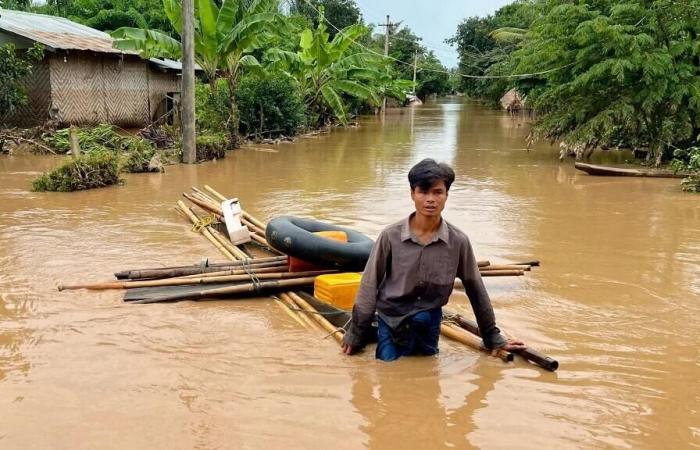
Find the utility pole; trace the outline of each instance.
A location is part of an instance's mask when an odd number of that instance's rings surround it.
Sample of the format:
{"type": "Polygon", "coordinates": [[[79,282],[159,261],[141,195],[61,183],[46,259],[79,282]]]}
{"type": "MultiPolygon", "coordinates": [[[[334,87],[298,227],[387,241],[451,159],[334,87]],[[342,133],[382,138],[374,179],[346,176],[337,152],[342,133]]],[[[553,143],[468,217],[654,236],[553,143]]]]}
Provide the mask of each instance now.
{"type": "Polygon", "coordinates": [[[415,50],[414,57],[413,77],[413,94],[416,95],[416,82],[417,62],[417,50],[415,50]]]}
{"type": "MultiPolygon", "coordinates": [[[[391,23],[389,14],[386,17],[386,24],[379,24],[379,26],[386,27],[385,33],[384,54],[385,57],[388,57],[389,53],[389,36],[391,31],[391,27],[399,25],[401,23],[391,23]]],[[[383,97],[383,103],[382,110],[385,111],[386,109],[386,97],[383,97]]]]}
{"type": "Polygon", "coordinates": [[[192,164],[196,162],[195,116],[195,107],[194,109],[195,95],[194,83],[195,77],[194,46],[194,27],[193,23],[194,13],[194,7],[193,0],[182,0],[182,87],[181,100],[182,114],[181,118],[182,136],[182,153],[183,163],[192,164]]]}

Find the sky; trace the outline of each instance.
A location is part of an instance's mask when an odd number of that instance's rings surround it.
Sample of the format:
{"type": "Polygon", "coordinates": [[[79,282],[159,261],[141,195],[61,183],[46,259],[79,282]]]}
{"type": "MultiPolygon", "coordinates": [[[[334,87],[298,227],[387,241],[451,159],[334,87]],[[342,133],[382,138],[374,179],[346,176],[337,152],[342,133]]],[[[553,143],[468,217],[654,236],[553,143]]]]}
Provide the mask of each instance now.
{"type": "MultiPolygon", "coordinates": [[[[501,7],[512,2],[514,0],[484,0],[480,1],[468,0],[354,0],[362,12],[364,23],[385,23],[387,13],[391,16],[391,22],[403,21],[401,25],[409,27],[415,34],[423,39],[421,44],[434,52],[444,65],[448,68],[457,67],[459,61],[456,50],[443,41],[453,36],[457,29],[458,24],[468,17],[475,16],[485,16],[493,13],[501,7]]],[[[374,31],[383,33],[383,27],[377,27],[374,31]]]]}

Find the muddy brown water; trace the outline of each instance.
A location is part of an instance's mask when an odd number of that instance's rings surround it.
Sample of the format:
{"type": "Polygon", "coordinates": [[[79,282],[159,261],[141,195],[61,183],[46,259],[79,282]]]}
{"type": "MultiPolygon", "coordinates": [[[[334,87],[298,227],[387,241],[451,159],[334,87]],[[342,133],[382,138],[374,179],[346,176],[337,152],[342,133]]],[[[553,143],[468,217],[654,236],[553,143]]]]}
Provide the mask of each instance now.
{"type": "MultiPolygon", "coordinates": [[[[680,192],[678,180],[592,177],[574,170],[570,161],[558,162],[558,150],[542,144],[526,152],[527,122],[481,107],[447,99],[412,110],[392,111],[384,118],[364,118],[359,127],[277,146],[261,145],[230,152],[224,160],[193,166],[170,166],[164,174],[128,175],[124,186],[67,194],[29,193],[30,179],[59,162],[55,157],[0,156],[0,448],[42,448],[375,448],[699,448],[700,440],[700,197],[680,192]],[[521,361],[507,364],[443,340],[438,358],[407,358],[391,364],[376,362],[371,350],[354,358],[342,356],[333,340],[301,328],[268,299],[125,306],[118,292],[56,292],[58,282],[105,280],[120,269],[194,263],[204,256],[219,259],[213,246],[190,229],[172,207],[182,192],[206,183],[240,198],[246,209],[263,220],[281,214],[309,216],[353,227],[374,237],[387,224],[400,219],[412,210],[405,174],[412,164],[426,156],[452,163],[458,174],[444,216],[469,234],[479,258],[499,262],[538,258],[543,266],[524,277],[486,280],[501,327],[561,361],[560,371],[551,374],[521,361]]],[[[464,294],[454,294],[451,304],[467,314],[470,310],[464,294]]]]}

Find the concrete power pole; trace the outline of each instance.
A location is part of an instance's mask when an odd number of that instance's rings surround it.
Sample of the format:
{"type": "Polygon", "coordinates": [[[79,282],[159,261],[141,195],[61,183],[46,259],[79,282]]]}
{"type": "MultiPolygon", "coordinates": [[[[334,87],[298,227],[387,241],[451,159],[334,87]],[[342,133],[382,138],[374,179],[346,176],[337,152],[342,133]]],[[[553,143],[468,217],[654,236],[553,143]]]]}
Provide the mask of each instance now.
{"type": "Polygon", "coordinates": [[[194,9],[193,0],[182,0],[182,92],[181,96],[182,118],[182,151],[183,163],[192,164],[196,162],[195,115],[195,91],[194,87],[195,81],[194,42],[194,9]]]}
{"type": "MultiPolygon", "coordinates": [[[[391,31],[391,27],[399,24],[397,23],[391,23],[389,14],[386,17],[386,24],[379,24],[379,26],[386,27],[385,33],[384,54],[385,57],[388,57],[389,53],[389,36],[391,31]]],[[[385,111],[386,109],[386,97],[383,97],[383,103],[382,110],[385,111]]]]}
{"type": "Polygon", "coordinates": [[[413,77],[413,94],[416,95],[416,82],[417,62],[417,49],[414,54],[414,58],[413,77]]]}

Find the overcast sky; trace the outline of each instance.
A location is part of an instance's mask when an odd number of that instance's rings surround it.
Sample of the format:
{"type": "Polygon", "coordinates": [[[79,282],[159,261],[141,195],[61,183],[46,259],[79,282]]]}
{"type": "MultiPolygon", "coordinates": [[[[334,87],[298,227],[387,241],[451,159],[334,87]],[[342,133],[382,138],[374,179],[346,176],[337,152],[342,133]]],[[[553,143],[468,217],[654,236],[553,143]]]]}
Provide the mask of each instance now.
{"type": "MultiPolygon", "coordinates": [[[[354,0],[361,10],[365,23],[385,23],[387,13],[391,16],[391,22],[403,21],[402,26],[407,26],[417,35],[423,38],[422,45],[435,52],[445,66],[450,68],[458,66],[458,55],[454,48],[443,42],[454,35],[458,25],[466,18],[472,16],[485,16],[494,12],[501,7],[514,0],[484,0],[480,1],[468,0],[354,0]]],[[[375,28],[376,32],[383,32],[383,27],[375,28]]]]}

